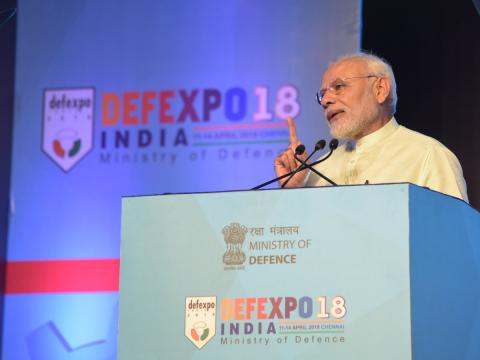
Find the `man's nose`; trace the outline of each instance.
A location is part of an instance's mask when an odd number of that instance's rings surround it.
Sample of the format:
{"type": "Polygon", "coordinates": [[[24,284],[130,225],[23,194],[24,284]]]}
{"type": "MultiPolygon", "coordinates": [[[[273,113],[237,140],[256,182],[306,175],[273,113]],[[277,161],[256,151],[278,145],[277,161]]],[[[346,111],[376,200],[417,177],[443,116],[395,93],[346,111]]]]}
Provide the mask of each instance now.
{"type": "Polygon", "coordinates": [[[325,109],[327,109],[329,105],[334,104],[335,102],[335,95],[331,94],[331,92],[327,90],[324,94],[321,101],[321,106],[325,109]]]}

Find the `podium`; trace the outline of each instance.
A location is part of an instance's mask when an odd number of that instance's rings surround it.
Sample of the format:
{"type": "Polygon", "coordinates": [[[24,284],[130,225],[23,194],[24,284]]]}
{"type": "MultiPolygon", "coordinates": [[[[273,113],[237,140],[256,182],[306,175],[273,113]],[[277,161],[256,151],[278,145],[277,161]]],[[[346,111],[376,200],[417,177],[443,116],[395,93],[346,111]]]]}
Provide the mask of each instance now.
{"type": "Polygon", "coordinates": [[[461,200],[409,184],[372,185],[131,197],[123,198],[118,355],[119,359],[298,359],[441,360],[480,359],[480,214],[461,200]]]}

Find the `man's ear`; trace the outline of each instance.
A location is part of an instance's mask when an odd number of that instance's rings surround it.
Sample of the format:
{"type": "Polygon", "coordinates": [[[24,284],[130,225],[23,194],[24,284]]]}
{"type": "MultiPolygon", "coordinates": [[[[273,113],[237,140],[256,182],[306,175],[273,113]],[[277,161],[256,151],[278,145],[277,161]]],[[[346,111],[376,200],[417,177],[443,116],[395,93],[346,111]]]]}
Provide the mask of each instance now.
{"type": "Polygon", "coordinates": [[[383,104],[387,98],[390,92],[390,82],[388,78],[384,76],[380,77],[375,81],[374,86],[373,92],[378,102],[378,103],[383,104]]]}

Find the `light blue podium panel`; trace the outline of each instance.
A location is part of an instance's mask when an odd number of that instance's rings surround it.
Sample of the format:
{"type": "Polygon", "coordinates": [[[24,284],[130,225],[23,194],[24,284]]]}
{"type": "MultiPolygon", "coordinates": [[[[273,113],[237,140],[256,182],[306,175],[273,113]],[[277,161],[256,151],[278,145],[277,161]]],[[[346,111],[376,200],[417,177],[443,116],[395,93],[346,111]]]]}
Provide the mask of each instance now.
{"type": "Polygon", "coordinates": [[[118,359],[307,359],[311,358],[348,359],[450,360],[480,359],[480,214],[462,201],[408,184],[379,185],[133,197],[123,198],[118,359]]]}

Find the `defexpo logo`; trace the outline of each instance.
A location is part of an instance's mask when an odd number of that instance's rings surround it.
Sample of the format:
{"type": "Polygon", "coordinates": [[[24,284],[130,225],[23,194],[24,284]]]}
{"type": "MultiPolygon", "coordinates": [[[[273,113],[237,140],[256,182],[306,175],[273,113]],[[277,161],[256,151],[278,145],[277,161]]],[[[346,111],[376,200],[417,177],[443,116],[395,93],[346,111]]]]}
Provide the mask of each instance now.
{"type": "Polygon", "coordinates": [[[44,91],[43,116],[42,149],[54,162],[67,172],[84,157],[93,148],[93,133],[95,92],[93,88],[83,88],[79,89],[48,89],[44,91]]]}
{"type": "Polygon", "coordinates": [[[187,297],[185,303],[185,335],[196,347],[200,349],[210,341],[215,336],[216,316],[216,297],[187,297]]]}
{"type": "Polygon", "coordinates": [[[223,234],[226,247],[226,250],[223,256],[224,270],[244,270],[249,266],[278,265],[296,265],[302,252],[307,251],[312,245],[312,240],[302,235],[300,226],[296,225],[275,225],[264,227],[248,227],[239,223],[232,223],[223,228],[221,232],[223,234]]]}
{"type": "Polygon", "coordinates": [[[265,86],[255,86],[251,89],[236,87],[221,89],[215,87],[188,89],[141,90],[120,92],[107,90],[99,95],[99,118],[94,130],[94,115],[95,93],[92,88],[60,89],[46,89],[44,93],[44,124],[43,149],[48,156],[67,171],[89,152],[93,145],[93,137],[96,141],[99,164],[174,164],[180,161],[225,160],[274,158],[288,142],[287,117],[296,118],[301,110],[297,88],[292,85],[284,85],[275,90],[265,86]]]}
{"type": "Polygon", "coordinates": [[[346,343],[345,328],[345,319],[347,315],[347,306],[345,298],[341,296],[306,296],[290,296],[231,298],[224,298],[220,300],[220,310],[217,309],[216,297],[186,297],[185,312],[185,335],[196,346],[200,349],[214,336],[217,325],[220,336],[219,340],[220,345],[230,346],[239,345],[247,346],[252,345],[270,346],[274,344],[305,344],[340,345],[346,343]],[[215,324],[218,312],[219,324],[215,324]]]}

